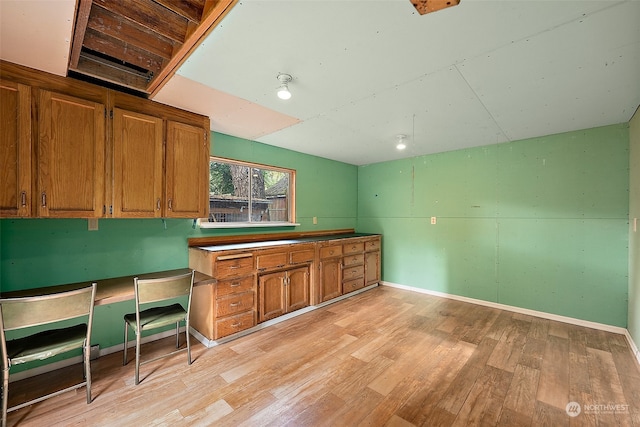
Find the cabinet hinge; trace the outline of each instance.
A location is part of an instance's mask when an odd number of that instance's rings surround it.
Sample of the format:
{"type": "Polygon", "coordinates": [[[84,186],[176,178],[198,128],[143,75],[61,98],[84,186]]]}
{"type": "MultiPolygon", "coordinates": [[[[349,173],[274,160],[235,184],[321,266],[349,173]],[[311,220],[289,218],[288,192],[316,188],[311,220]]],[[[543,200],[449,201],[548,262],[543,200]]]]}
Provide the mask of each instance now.
{"type": "Polygon", "coordinates": [[[110,205],[109,212],[110,215],[114,214],[113,213],[113,209],[112,205],[110,205]]]}
{"type": "Polygon", "coordinates": [[[106,205],[103,205],[103,215],[107,214],[106,213],[106,205]]]}

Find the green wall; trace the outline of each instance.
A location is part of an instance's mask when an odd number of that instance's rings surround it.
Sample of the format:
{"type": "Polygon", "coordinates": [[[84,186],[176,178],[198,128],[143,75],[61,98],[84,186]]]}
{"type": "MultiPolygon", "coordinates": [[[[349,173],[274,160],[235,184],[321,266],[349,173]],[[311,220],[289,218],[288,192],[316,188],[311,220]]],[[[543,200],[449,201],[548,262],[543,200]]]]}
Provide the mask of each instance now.
{"type": "MultiPolygon", "coordinates": [[[[357,167],[350,165],[216,133],[212,135],[212,155],[296,169],[297,221],[302,225],[295,227],[233,229],[193,229],[193,220],[129,219],[99,219],[99,231],[88,231],[87,219],[0,219],[0,288],[1,292],[67,283],[73,283],[184,267],[188,266],[187,238],[211,235],[356,228],[357,167]],[[318,225],[311,224],[313,216],[318,217],[318,225]]],[[[123,314],[134,310],[133,301],[96,307],[93,343],[106,348],[123,342],[123,314]]]]}
{"type": "Polygon", "coordinates": [[[628,234],[629,140],[627,123],[599,128],[376,164],[360,167],[358,175],[358,231],[383,233],[383,281],[468,297],[623,327],[627,325],[628,265],[628,234]],[[430,221],[431,217],[438,218],[434,226],[430,221]]]}
{"type": "Polygon", "coordinates": [[[629,216],[631,222],[629,230],[629,279],[628,330],[636,345],[640,345],[640,108],[630,122],[630,190],[629,197],[630,201],[629,216]],[[636,231],[633,230],[633,220],[635,217],[638,221],[636,231]]]}

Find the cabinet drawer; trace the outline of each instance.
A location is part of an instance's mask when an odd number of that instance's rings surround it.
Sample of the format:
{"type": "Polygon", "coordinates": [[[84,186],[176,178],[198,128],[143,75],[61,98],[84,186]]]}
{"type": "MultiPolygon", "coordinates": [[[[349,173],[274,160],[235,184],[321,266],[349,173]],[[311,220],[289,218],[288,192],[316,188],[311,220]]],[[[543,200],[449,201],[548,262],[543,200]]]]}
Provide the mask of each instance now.
{"type": "Polygon", "coordinates": [[[250,311],[223,319],[217,320],[214,323],[214,333],[217,340],[225,336],[230,335],[255,326],[255,311],[250,311]]]}
{"type": "Polygon", "coordinates": [[[360,279],[351,280],[343,283],[343,293],[347,293],[363,288],[365,285],[364,278],[358,278],[360,279]]]}
{"type": "Polygon", "coordinates": [[[364,276],[364,266],[362,265],[358,265],[360,266],[346,267],[343,270],[343,282],[345,282],[353,279],[360,278],[364,276]]]}
{"type": "Polygon", "coordinates": [[[353,255],[345,256],[344,259],[343,263],[345,267],[348,266],[354,265],[363,264],[364,260],[364,254],[359,254],[357,255],[353,255]]]}
{"type": "Polygon", "coordinates": [[[375,239],[377,240],[369,241],[365,242],[365,251],[372,251],[379,250],[380,248],[380,241],[379,239],[375,239]]]}
{"type": "Polygon", "coordinates": [[[311,262],[314,260],[315,251],[312,248],[307,250],[297,251],[292,251],[290,254],[290,264],[297,264],[311,262]]]}
{"type": "Polygon", "coordinates": [[[351,243],[345,244],[343,246],[343,252],[346,254],[356,253],[365,251],[364,250],[364,243],[362,242],[355,242],[351,243]]]}
{"type": "Polygon", "coordinates": [[[342,255],[342,246],[340,245],[335,245],[337,246],[332,246],[322,247],[320,250],[320,258],[326,258],[338,256],[342,255]]]}
{"type": "Polygon", "coordinates": [[[216,267],[215,278],[238,277],[253,273],[253,253],[243,253],[239,254],[218,256],[216,260],[216,267]]]}
{"type": "Polygon", "coordinates": [[[220,281],[216,284],[217,298],[222,297],[231,294],[237,294],[242,293],[253,290],[254,278],[253,276],[248,276],[248,277],[231,280],[220,281]]]}
{"type": "Polygon", "coordinates": [[[256,264],[258,270],[263,271],[267,269],[280,268],[286,266],[287,262],[287,252],[279,252],[275,253],[259,255],[256,258],[256,264]]]}
{"type": "Polygon", "coordinates": [[[254,292],[246,292],[242,294],[231,294],[222,298],[218,298],[215,303],[216,305],[216,318],[224,317],[228,315],[254,309],[254,292]]]}

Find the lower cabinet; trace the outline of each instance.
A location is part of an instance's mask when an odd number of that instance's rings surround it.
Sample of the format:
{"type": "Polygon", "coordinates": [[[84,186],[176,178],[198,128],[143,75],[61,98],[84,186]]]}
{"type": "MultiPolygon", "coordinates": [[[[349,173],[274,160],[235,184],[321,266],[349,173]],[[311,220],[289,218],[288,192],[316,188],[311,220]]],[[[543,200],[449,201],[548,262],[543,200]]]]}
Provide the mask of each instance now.
{"type": "Polygon", "coordinates": [[[262,322],[308,306],[310,301],[309,297],[310,281],[309,266],[294,269],[259,275],[258,280],[259,302],[258,307],[258,322],[262,322]]]}
{"type": "Polygon", "coordinates": [[[252,327],[256,325],[255,301],[256,297],[255,286],[255,275],[219,281],[215,284],[203,285],[194,287],[193,292],[190,325],[208,339],[216,340],[252,327]]]}
{"type": "Polygon", "coordinates": [[[217,340],[253,327],[261,323],[312,305],[317,305],[377,283],[381,280],[381,235],[371,235],[289,243],[281,245],[257,245],[253,248],[244,243],[240,247],[215,250],[210,247],[189,247],[189,266],[216,279],[215,283],[194,287],[191,314],[191,326],[208,339],[217,340]]]}

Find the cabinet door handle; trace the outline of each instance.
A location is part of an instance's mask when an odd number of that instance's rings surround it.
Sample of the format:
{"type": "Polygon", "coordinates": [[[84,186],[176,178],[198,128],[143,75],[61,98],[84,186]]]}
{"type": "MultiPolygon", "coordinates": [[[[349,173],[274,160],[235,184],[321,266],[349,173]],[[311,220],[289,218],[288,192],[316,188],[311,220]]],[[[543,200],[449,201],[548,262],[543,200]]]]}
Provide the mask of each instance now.
{"type": "Polygon", "coordinates": [[[42,192],[41,197],[42,207],[46,207],[46,192],[42,192]]]}
{"type": "Polygon", "coordinates": [[[160,198],[158,198],[156,204],[156,210],[160,210],[161,208],[161,202],[160,198]]]}
{"type": "Polygon", "coordinates": [[[21,205],[22,207],[26,206],[26,191],[22,191],[21,194],[21,205]]]}
{"type": "Polygon", "coordinates": [[[172,199],[169,199],[168,202],[168,209],[171,210],[172,210],[172,199]]]}

